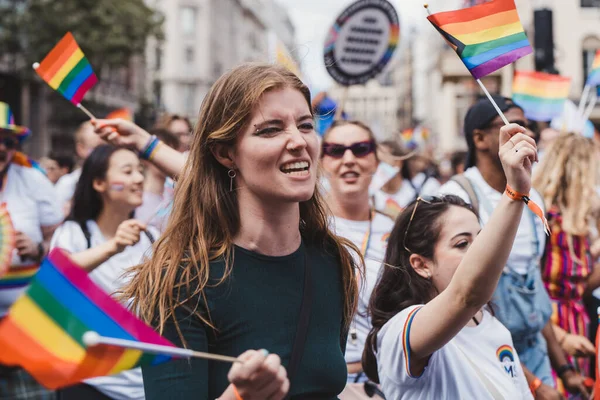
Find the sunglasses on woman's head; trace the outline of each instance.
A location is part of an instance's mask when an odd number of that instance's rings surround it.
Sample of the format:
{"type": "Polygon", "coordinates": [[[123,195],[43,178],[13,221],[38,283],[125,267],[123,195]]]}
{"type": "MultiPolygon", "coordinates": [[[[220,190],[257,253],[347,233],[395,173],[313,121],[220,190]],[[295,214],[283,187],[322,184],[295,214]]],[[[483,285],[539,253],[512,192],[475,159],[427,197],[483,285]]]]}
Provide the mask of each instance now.
{"type": "Polygon", "coordinates": [[[364,157],[371,153],[375,151],[376,146],[374,141],[366,141],[362,142],[357,142],[347,146],[341,144],[331,143],[324,142],[322,146],[322,150],[325,155],[335,158],[342,158],[347,150],[351,150],[351,151],[355,157],[364,157]]]}
{"type": "Polygon", "coordinates": [[[416,213],[417,207],[420,201],[424,202],[431,205],[431,201],[425,199],[421,197],[418,197],[414,204],[414,207],[408,224],[404,235],[403,242],[403,246],[406,251],[412,254],[412,252],[406,245],[406,239],[411,225],[413,220],[416,213]]]}

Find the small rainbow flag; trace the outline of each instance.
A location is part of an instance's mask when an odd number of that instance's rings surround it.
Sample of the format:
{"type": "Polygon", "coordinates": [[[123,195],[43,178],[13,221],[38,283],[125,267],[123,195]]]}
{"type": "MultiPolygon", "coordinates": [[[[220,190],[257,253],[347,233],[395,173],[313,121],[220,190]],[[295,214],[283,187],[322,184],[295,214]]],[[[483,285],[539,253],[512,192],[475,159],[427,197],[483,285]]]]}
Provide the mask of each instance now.
{"type": "Polygon", "coordinates": [[[596,53],[591,69],[586,82],[586,85],[591,86],[600,86],[600,51],[599,49],[596,53]]]}
{"type": "Polygon", "coordinates": [[[571,84],[571,78],[539,72],[529,71],[516,71],[513,83],[513,101],[523,109],[527,118],[536,121],[551,121],[553,118],[561,115],[563,111],[564,105],[569,93],[571,84]]]}
{"type": "Polygon", "coordinates": [[[497,0],[477,5],[472,7],[454,11],[444,12],[429,15],[428,19],[450,45],[457,53],[474,78],[479,79],[531,53],[532,49],[526,36],[515,5],[514,0],[497,0]]]}
{"type": "Polygon", "coordinates": [[[133,121],[133,115],[129,109],[127,108],[123,108],[113,111],[106,116],[106,119],[123,119],[129,121],[133,121]]]}
{"type": "Polygon", "coordinates": [[[88,331],[95,331],[104,336],[169,346],[173,345],[135,317],[126,309],[93,283],[85,271],[71,261],[62,249],[54,249],[45,260],[26,291],[11,307],[8,314],[0,323],[0,363],[7,365],[21,365],[38,381],[47,388],[54,389],[67,386],[88,378],[113,374],[143,365],[152,365],[170,360],[169,356],[149,354],[136,350],[104,345],[86,348],[82,336],[88,331]]]}
{"type": "Polygon", "coordinates": [[[79,104],[86,92],[94,86],[98,81],[89,62],[72,35],[69,31],[40,63],[35,63],[33,67],[41,78],[45,80],[52,88],[56,90],[75,105],[79,104]]]}

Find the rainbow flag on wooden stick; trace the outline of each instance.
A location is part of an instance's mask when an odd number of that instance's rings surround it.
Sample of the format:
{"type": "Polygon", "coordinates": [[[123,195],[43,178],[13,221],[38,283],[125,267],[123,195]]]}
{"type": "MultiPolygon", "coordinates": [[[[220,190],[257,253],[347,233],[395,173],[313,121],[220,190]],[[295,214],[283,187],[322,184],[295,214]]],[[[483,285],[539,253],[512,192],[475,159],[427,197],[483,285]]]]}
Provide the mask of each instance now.
{"type": "Polygon", "coordinates": [[[44,386],[54,389],[74,384],[88,378],[113,374],[143,365],[153,365],[169,360],[170,356],[149,354],[138,350],[102,345],[86,348],[82,337],[87,331],[94,331],[104,336],[172,347],[173,345],[135,317],[126,309],[93,283],[85,271],[73,263],[62,249],[54,249],[45,260],[24,295],[16,301],[0,324],[0,363],[7,365],[20,365],[44,386]]]}
{"type": "Polygon", "coordinates": [[[69,31],[40,63],[35,63],[33,67],[41,78],[45,80],[52,88],[56,90],[75,105],[79,104],[84,96],[98,81],[89,62],[79,47],[72,34],[69,31]]]}
{"type": "Polygon", "coordinates": [[[564,104],[569,94],[571,83],[571,78],[561,76],[557,75],[531,71],[516,71],[513,83],[513,94],[512,98],[515,103],[522,107],[527,118],[536,121],[550,121],[563,113],[564,104]]]}
{"type": "Polygon", "coordinates": [[[428,19],[449,44],[457,53],[475,79],[479,79],[531,53],[532,49],[526,36],[515,5],[514,0],[496,0],[456,11],[442,12],[430,15],[428,19]]]}

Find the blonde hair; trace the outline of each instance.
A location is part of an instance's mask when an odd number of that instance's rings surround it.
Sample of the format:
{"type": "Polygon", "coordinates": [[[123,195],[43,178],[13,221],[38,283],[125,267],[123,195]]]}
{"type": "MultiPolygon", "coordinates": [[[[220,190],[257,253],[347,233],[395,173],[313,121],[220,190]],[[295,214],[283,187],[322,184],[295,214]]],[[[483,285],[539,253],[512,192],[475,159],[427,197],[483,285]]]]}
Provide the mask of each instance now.
{"type": "Polygon", "coordinates": [[[533,180],[533,186],[542,196],[546,210],[556,206],[562,217],[562,230],[569,235],[589,235],[590,220],[597,206],[598,198],[596,188],[600,181],[598,173],[598,149],[592,140],[575,133],[560,135],[546,151],[540,164],[536,169],[533,180]]]}
{"type": "MultiPolygon", "coordinates": [[[[173,208],[166,231],[155,244],[153,257],[132,270],[133,278],[124,290],[123,297],[133,299],[132,309],[136,310],[144,321],[154,324],[162,332],[166,322],[172,319],[181,338],[183,338],[175,317],[175,309],[200,296],[206,304],[204,291],[209,279],[209,262],[222,257],[225,262],[225,274],[218,284],[223,283],[231,271],[233,260],[233,239],[240,228],[239,206],[236,191],[229,192],[229,180],[226,168],[217,161],[210,150],[216,145],[234,146],[238,135],[247,127],[254,109],[264,93],[284,88],[291,88],[301,92],[310,109],[310,91],[293,73],[282,67],[266,64],[246,63],[219,78],[209,91],[203,101],[194,134],[189,155],[176,188],[173,208]]],[[[350,242],[334,235],[328,228],[328,220],[323,201],[316,187],[312,198],[299,204],[300,210],[299,230],[305,243],[331,252],[338,259],[341,270],[344,298],[344,322],[348,327],[356,307],[358,291],[355,276],[354,262],[346,246],[356,249],[350,242]]],[[[192,305],[193,313],[206,324],[214,328],[209,315],[203,315],[192,305]]]]}

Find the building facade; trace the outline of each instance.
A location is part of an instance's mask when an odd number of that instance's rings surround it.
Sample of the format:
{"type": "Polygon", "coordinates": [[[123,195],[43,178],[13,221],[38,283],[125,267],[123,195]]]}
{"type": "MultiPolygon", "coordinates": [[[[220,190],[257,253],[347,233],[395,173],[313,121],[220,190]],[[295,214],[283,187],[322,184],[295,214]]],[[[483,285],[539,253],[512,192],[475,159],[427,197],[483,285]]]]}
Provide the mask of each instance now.
{"type": "MultiPolygon", "coordinates": [[[[441,154],[465,148],[463,129],[463,121],[468,108],[483,92],[452,49],[447,45],[435,29],[429,24],[422,24],[413,45],[415,54],[413,59],[414,105],[414,117],[432,128],[432,134],[437,142],[437,150],[441,154]]],[[[534,11],[543,8],[552,10],[555,66],[561,75],[572,77],[570,100],[578,102],[596,50],[600,49],[600,0],[515,0],[521,20],[530,41],[534,45],[535,30],[534,11]]],[[[515,64],[507,66],[482,80],[489,91],[507,96],[512,95],[512,78],[515,70],[535,70],[535,59],[533,54],[518,60],[515,64]]],[[[464,0],[435,1],[433,12],[445,11],[460,8],[466,4],[464,0]]],[[[600,107],[596,106],[591,116],[592,121],[600,123],[600,107]]]]}
{"type": "Polygon", "coordinates": [[[293,47],[295,32],[284,10],[271,0],[148,0],[152,6],[161,11],[165,18],[164,28],[165,38],[161,43],[154,41],[149,43],[146,54],[148,69],[146,86],[153,103],[164,112],[177,113],[195,119],[202,100],[213,83],[224,73],[240,63],[248,61],[269,61],[268,33],[270,29],[275,29],[282,40],[293,47]]]}

